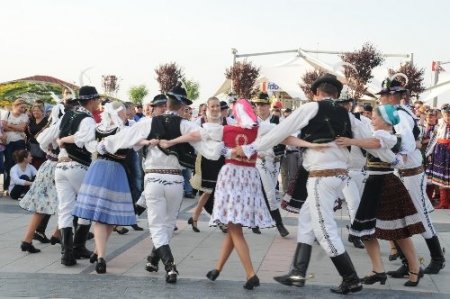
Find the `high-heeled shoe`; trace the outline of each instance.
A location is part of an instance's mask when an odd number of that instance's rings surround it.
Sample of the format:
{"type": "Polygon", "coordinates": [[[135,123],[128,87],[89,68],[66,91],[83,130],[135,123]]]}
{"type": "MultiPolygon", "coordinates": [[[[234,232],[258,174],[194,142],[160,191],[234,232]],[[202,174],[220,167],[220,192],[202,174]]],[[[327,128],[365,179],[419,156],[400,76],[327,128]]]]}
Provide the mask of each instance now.
{"type": "Polygon", "coordinates": [[[417,277],[417,281],[414,282],[414,281],[409,280],[403,284],[405,285],[403,286],[412,287],[416,287],[419,283],[421,277],[421,273],[422,271],[420,268],[419,273],[415,273],[410,271],[407,273],[414,275],[418,276],[417,277]]]}
{"type": "Polygon", "coordinates": [[[50,243],[50,241],[45,234],[45,233],[40,232],[36,231],[35,231],[33,235],[33,239],[45,244],[48,243],[50,243]]]}
{"type": "Polygon", "coordinates": [[[252,230],[253,233],[257,234],[261,234],[261,231],[259,227],[253,227],[252,230]]]}
{"type": "Polygon", "coordinates": [[[54,244],[60,243],[60,238],[58,238],[52,235],[50,239],[50,244],[52,245],[56,245],[54,244]]]}
{"type": "Polygon", "coordinates": [[[220,223],[218,223],[218,226],[220,230],[224,233],[227,233],[227,225],[220,223]]]}
{"type": "Polygon", "coordinates": [[[199,233],[197,232],[201,232],[200,231],[197,226],[197,220],[193,220],[193,219],[191,216],[188,220],[188,224],[192,226],[193,231],[199,233]]]}
{"type": "Polygon", "coordinates": [[[380,273],[373,271],[371,271],[375,274],[366,276],[361,279],[361,283],[368,285],[371,285],[377,282],[380,282],[381,285],[385,285],[387,278],[387,274],[384,272],[380,272],[380,273]]]}
{"type": "Polygon", "coordinates": [[[252,290],[255,286],[256,287],[260,286],[260,282],[258,277],[255,275],[248,279],[247,281],[243,286],[244,288],[248,290],[252,290]]]}
{"type": "Polygon", "coordinates": [[[20,247],[22,251],[26,251],[30,253],[39,253],[41,250],[34,247],[32,243],[30,243],[23,241],[20,247]]]}
{"type": "Polygon", "coordinates": [[[98,259],[96,267],[96,271],[98,274],[102,274],[106,273],[106,261],[102,258],[98,258],[98,259]]]}
{"type": "Polygon", "coordinates": [[[212,269],[214,270],[209,271],[206,276],[209,280],[214,281],[216,280],[220,273],[220,271],[216,269],[212,269]]]}
{"type": "Polygon", "coordinates": [[[90,263],[92,264],[97,261],[98,261],[98,255],[96,253],[92,253],[92,254],[89,259],[90,263]]]}
{"type": "Polygon", "coordinates": [[[398,252],[396,248],[391,248],[391,251],[389,257],[388,256],[389,261],[393,261],[397,260],[397,259],[399,256],[398,252]],[[396,253],[393,253],[394,252],[396,253]]]}

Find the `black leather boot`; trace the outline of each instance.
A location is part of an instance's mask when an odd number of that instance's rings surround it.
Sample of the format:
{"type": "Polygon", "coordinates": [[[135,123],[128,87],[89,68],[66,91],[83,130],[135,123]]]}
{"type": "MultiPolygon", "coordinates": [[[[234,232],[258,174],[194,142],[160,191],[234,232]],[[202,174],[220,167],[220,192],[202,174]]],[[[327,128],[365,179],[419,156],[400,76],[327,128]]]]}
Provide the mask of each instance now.
{"type": "Polygon", "coordinates": [[[87,249],[85,246],[89,231],[90,227],[90,225],[84,225],[78,224],[77,228],[75,232],[73,250],[74,257],[77,259],[86,258],[90,258],[93,252],[87,249]]]}
{"type": "Polygon", "coordinates": [[[147,258],[148,263],[146,265],[145,269],[149,272],[157,272],[159,269],[159,265],[160,257],[158,256],[156,248],[155,249],[154,245],[150,255],[147,258]]]}
{"type": "Polygon", "coordinates": [[[157,255],[161,258],[161,260],[165,267],[166,273],[166,282],[169,283],[176,283],[179,272],[178,272],[174,263],[174,259],[170,249],[169,245],[164,245],[155,250],[157,251],[157,255]]]}
{"type": "Polygon", "coordinates": [[[358,292],[362,290],[362,285],[351,260],[347,252],[344,253],[335,257],[331,257],[331,259],[336,268],[343,279],[342,283],[338,287],[329,289],[334,293],[343,294],[358,292]]]}
{"type": "Polygon", "coordinates": [[[401,249],[395,241],[394,242],[394,243],[396,247],[399,258],[400,257],[402,264],[397,270],[392,271],[388,271],[387,274],[388,275],[393,278],[403,278],[406,276],[408,276],[409,268],[408,262],[406,258],[401,249]]]}
{"type": "Polygon", "coordinates": [[[438,274],[445,266],[444,250],[441,247],[439,240],[437,236],[433,236],[433,237],[429,239],[425,239],[427,245],[430,252],[431,258],[431,260],[428,266],[424,269],[424,273],[427,274],[438,274]]]}
{"type": "Polygon", "coordinates": [[[305,283],[305,279],[306,273],[308,268],[312,250],[312,246],[308,244],[302,243],[298,243],[297,246],[291,268],[288,274],[281,276],[274,277],[275,280],[280,283],[288,286],[292,286],[303,287],[305,283]]]}
{"type": "Polygon", "coordinates": [[[72,266],[76,264],[77,263],[75,258],[73,254],[73,234],[71,226],[66,228],[62,228],[61,231],[61,237],[62,253],[61,264],[65,265],[66,266],[72,266]]]}
{"type": "Polygon", "coordinates": [[[279,209],[275,209],[277,210],[270,211],[272,218],[275,221],[276,225],[276,226],[279,232],[282,237],[287,237],[285,236],[289,235],[289,231],[284,227],[279,209]]]}

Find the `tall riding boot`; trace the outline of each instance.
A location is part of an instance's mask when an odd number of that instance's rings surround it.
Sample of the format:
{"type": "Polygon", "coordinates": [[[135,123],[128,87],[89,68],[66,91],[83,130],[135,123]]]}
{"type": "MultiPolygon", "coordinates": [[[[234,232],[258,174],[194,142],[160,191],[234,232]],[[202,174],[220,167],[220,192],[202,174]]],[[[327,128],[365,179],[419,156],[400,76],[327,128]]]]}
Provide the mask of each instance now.
{"type": "Polygon", "coordinates": [[[350,292],[358,292],[362,290],[362,285],[351,260],[347,252],[344,253],[335,257],[331,257],[331,259],[336,268],[343,279],[342,283],[338,287],[330,289],[332,293],[346,294],[350,292]]]}
{"type": "Polygon", "coordinates": [[[397,243],[398,242],[393,241],[394,245],[395,244],[397,251],[398,254],[401,260],[402,264],[397,270],[393,271],[388,271],[387,274],[391,276],[393,278],[403,278],[408,275],[409,269],[408,261],[407,260],[404,254],[401,249],[397,243]]]}
{"type": "Polygon", "coordinates": [[[91,254],[92,256],[92,251],[88,250],[85,246],[89,231],[91,225],[84,225],[78,224],[76,231],[75,231],[73,251],[74,251],[74,257],[77,259],[86,258],[90,258],[91,254]]]}
{"type": "Polygon", "coordinates": [[[166,273],[166,282],[169,283],[176,283],[177,281],[177,277],[179,273],[176,268],[176,265],[175,265],[173,256],[170,248],[169,245],[163,245],[156,250],[157,253],[165,267],[166,273]]]}
{"type": "Polygon", "coordinates": [[[76,264],[77,263],[75,257],[74,259],[73,250],[73,234],[71,226],[66,228],[62,228],[61,231],[61,243],[62,251],[61,264],[65,265],[66,266],[72,266],[76,264]]]}
{"type": "Polygon", "coordinates": [[[159,265],[160,258],[154,245],[151,252],[151,253],[147,258],[148,263],[146,265],[145,269],[150,272],[157,272],[159,269],[159,265]]]}
{"type": "Polygon", "coordinates": [[[285,275],[281,276],[274,277],[275,280],[280,283],[285,285],[292,286],[303,287],[305,283],[306,272],[308,268],[311,255],[312,247],[311,245],[303,243],[297,243],[297,245],[293,261],[289,273],[285,275]]]}
{"type": "Polygon", "coordinates": [[[285,227],[283,224],[283,223],[279,209],[277,209],[275,210],[270,211],[270,212],[271,215],[276,224],[276,226],[279,232],[282,237],[286,237],[289,233],[289,232],[285,227]]]}
{"type": "Polygon", "coordinates": [[[438,274],[440,270],[444,268],[445,266],[445,262],[444,253],[441,247],[438,237],[436,235],[429,239],[425,239],[428,248],[430,252],[431,258],[431,260],[428,266],[424,269],[424,273],[427,274],[438,274]]]}

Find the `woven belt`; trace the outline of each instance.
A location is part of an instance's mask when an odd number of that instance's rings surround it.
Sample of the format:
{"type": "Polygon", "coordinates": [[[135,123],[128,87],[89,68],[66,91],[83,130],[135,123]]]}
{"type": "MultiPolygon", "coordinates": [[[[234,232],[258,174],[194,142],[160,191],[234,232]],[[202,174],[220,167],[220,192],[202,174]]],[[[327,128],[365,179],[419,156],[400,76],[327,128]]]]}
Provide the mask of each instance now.
{"type": "Polygon", "coordinates": [[[399,169],[398,172],[401,177],[407,177],[416,175],[420,174],[424,171],[423,166],[418,166],[420,167],[405,169],[399,169]]]}
{"type": "Polygon", "coordinates": [[[154,173],[163,174],[178,175],[182,175],[182,171],[178,169],[147,169],[146,168],[145,173],[154,173]]]}
{"type": "Polygon", "coordinates": [[[67,157],[62,157],[57,160],[59,164],[60,163],[65,162],[69,162],[73,161],[71,158],[67,157]]]}
{"type": "Polygon", "coordinates": [[[348,170],[346,169],[327,169],[325,170],[315,170],[309,171],[309,177],[326,177],[344,175],[348,175],[348,170]]]}

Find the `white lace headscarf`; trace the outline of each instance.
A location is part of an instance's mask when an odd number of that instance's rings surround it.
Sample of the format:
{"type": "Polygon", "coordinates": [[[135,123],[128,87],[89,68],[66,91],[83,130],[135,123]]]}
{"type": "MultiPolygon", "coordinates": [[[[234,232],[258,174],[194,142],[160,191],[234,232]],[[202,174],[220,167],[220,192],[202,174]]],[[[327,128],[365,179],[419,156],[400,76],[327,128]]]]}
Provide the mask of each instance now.
{"type": "Polygon", "coordinates": [[[106,103],[103,107],[103,111],[101,114],[101,122],[99,126],[100,131],[101,130],[110,130],[115,128],[119,128],[120,129],[124,127],[124,123],[122,119],[119,117],[118,112],[125,109],[125,108],[124,104],[118,101],[114,102],[106,103]]]}

